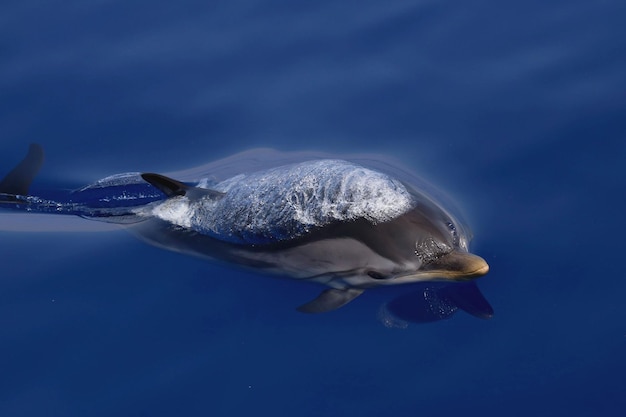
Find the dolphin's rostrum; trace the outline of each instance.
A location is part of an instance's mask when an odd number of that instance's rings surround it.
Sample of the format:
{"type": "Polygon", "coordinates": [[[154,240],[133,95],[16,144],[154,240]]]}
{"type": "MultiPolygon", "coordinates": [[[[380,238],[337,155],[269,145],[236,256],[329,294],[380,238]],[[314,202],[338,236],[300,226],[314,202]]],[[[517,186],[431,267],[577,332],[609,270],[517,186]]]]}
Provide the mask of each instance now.
{"type": "MultiPolygon", "coordinates": [[[[487,274],[489,267],[483,259],[468,252],[469,236],[462,225],[436,201],[415,187],[388,174],[341,159],[314,159],[235,175],[220,181],[203,177],[187,183],[155,173],[129,173],[112,176],[61,197],[29,196],[28,189],[43,160],[43,152],[39,145],[32,145],[26,158],[0,182],[0,207],[36,212],[78,215],[90,219],[123,224],[146,241],[162,248],[244,266],[279,276],[320,283],[328,287],[315,299],[299,307],[299,311],[310,313],[331,311],[348,303],[370,288],[430,281],[466,281],[487,274]]],[[[480,311],[469,311],[478,316],[491,315],[480,311]]]]}

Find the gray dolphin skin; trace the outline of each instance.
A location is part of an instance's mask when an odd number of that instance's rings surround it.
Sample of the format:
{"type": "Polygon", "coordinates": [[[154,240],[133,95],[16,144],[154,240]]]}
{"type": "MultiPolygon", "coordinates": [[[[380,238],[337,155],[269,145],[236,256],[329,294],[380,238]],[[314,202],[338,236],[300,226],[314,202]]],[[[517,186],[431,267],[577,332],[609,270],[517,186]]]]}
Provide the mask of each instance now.
{"type": "Polygon", "coordinates": [[[39,145],[31,145],[28,156],[0,181],[0,208],[21,211],[74,215],[94,220],[121,224],[150,244],[169,250],[229,263],[286,278],[320,283],[327,287],[318,297],[298,308],[303,313],[319,313],[338,309],[371,288],[435,281],[446,282],[465,282],[486,274],[490,268],[484,259],[468,252],[470,234],[444,207],[416,187],[383,172],[341,159],[314,159],[234,175],[219,181],[206,176],[187,182],[152,173],[128,173],[111,176],[76,191],[29,195],[29,188],[43,161],[43,151],[39,145]]]}

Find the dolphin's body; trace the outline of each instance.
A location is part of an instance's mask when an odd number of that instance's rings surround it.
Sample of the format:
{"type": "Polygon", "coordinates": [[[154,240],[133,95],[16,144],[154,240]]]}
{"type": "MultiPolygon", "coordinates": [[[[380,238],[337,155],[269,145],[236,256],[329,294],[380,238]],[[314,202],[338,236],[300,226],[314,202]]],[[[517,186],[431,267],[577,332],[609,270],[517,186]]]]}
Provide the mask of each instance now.
{"type": "MultiPolygon", "coordinates": [[[[335,159],[311,160],[233,176],[220,181],[202,178],[186,184],[159,174],[130,173],[111,176],[60,198],[35,197],[28,195],[28,189],[43,160],[43,152],[38,145],[31,145],[28,156],[0,182],[0,207],[36,212],[80,215],[90,219],[129,225],[131,231],[153,245],[175,251],[240,265],[283,277],[320,283],[328,287],[316,299],[299,307],[300,311],[314,313],[330,311],[348,303],[369,288],[429,281],[467,281],[488,273],[488,265],[483,259],[468,252],[469,236],[464,227],[436,201],[416,188],[385,173],[343,160],[335,159]]],[[[491,316],[491,309],[478,291],[479,308],[465,310],[479,316],[491,316]]]]}

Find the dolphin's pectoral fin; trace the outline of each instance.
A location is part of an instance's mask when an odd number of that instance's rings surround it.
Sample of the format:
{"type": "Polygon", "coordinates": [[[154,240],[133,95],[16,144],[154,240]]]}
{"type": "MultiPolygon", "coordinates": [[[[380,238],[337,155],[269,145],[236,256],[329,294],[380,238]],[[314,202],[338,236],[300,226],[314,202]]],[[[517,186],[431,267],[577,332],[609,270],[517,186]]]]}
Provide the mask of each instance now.
{"type": "Polygon", "coordinates": [[[220,198],[224,196],[224,193],[215,190],[193,187],[173,179],[159,174],[151,173],[144,173],[140,175],[144,180],[164,193],[167,197],[182,196],[186,195],[194,198],[198,198],[203,196],[207,196],[211,198],[220,198]]]}
{"type": "Polygon", "coordinates": [[[332,311],[345,305],[363,293],[364,289],[351,288],[346,289],[329,289],[325,290],[315,299],[298,307],[297,310],[304,313],[320,313],[332,311]]]}
{"type": "Polygon", "coordinates": [[[0,193],[14,195],[28,195],[29,188],[34,178],[42,166],[44,159],[44,153],[42,147],[37,144],[31,144],[28,152],[24,159],[7,174],[0,182],[0,193]]]}

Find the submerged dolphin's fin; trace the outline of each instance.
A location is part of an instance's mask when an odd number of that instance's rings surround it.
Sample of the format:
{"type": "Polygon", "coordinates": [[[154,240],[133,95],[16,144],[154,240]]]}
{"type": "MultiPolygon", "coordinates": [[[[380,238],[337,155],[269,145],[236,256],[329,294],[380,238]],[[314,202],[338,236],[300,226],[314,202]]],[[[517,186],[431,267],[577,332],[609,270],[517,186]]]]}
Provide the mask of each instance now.
{"type": "Polygon", "coordinates": [[[202,196],[206,196],[217,199],[223,197],[225,193],[209,189],[193,187],[163,175],[152,173],[144,173],[140,175],[144,180],[163,192],[167,197],[182,196],[188,196],[193,198],[197,198],[202,196]]]}
{"type": "Polygon", "coordinates": [[[348,288],[346,289],[329,289],[325,290],[315,299],[298,307],[297,310],[304,313],[320,313],[332,311],[345,305],[363,293],[364,289],[352,288],[348,288]]]}
{"type": "Polygon", "coordinates": [[[474,282],[467,282],[465,283],[457,283],[443,288],[440,292],[445,298],[463,310],[472,315],[479,318],[486,319],[492,318],[494,314],[494,310],[474,282]]]}
{"type": "Polygon", "coordinates": [[[31,144],[27,154],[22,161],[9,172],[0,182],[0,193],[6,194],[26,196],[33,180],[43,164],[44,158],[44,152],[42,147],[37,144],[31,144]]]}
{"type": "Polygon", "coordinates": [[[387,327],[405,327],[410,323],[427,323],[447,319],[451,317],[460,309],[478,318],[487,319],[492,318],[495,312],[474,281],[467,282],[455,283],[443,286],[437,283],[423,284],[419,290],[399,296],[384,304],[379,312],[379,318],[387,327]]]}

